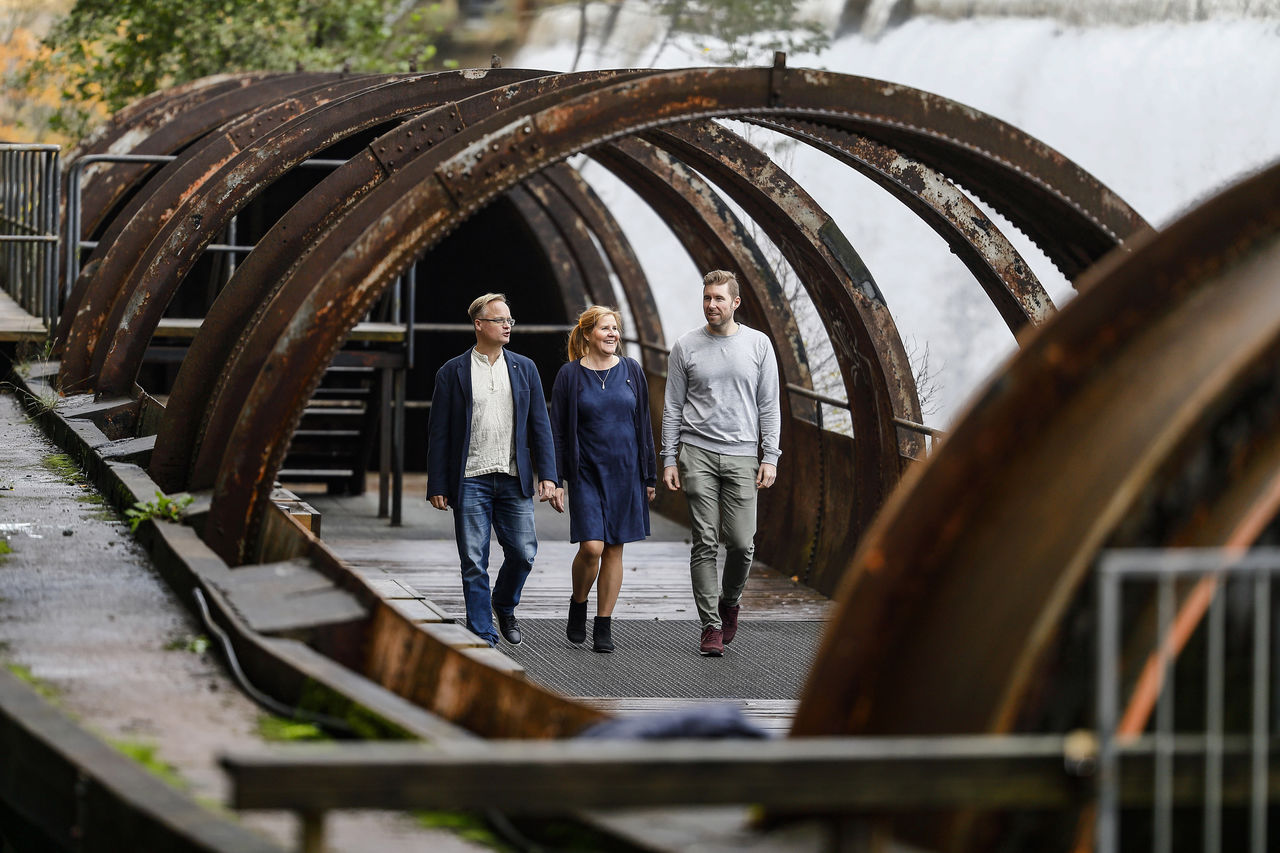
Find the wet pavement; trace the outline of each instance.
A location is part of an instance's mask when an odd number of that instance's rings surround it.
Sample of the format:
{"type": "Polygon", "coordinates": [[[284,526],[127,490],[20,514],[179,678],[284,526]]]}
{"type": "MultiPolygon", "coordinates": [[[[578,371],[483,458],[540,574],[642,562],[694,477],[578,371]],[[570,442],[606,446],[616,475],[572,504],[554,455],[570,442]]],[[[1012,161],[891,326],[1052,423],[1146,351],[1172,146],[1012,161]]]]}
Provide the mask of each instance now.
{"type": "MultiPolygon", "coordinates": [[[[225,803],[227,786],[215,758],[223,750],[262,742],[257,730],[263,713],[238,690],[206,647],[205,635],[164,584],[120,517],[80,475],[75,465],[28,420],[11,393],[0,393],[0,553],[0,663],[51,690],[54,703],[88,730],[109,742],[139,751],[153,751],[156,760],[170,765],[188,794],[205,803],[225,803]]],[[[329,849],[336,851],[464,851],[485,849],[447,831],[422,828],[405,814],[334,813],[327,821],[329,849]]],[[[296,826],[291,815],[245,813],[242,822],[291,847],[296,826]]]]}

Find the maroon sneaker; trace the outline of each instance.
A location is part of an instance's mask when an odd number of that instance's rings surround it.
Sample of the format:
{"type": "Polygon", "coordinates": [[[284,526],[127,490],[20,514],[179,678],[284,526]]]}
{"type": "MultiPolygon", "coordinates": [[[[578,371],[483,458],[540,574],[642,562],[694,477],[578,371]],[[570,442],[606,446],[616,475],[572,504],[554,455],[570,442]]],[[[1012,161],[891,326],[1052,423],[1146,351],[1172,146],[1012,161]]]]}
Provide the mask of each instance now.
{"type": "Polygon", "coordinates": [[[738,627],[738,618],[740,609],[740,605],[726,606],[722,599],[718,605],[718,610],[722,623],[723,643],[727,645],[732,642],[736,634],[738,627]]]}
{"type": "Polygon", "coordinates": [[[722,630],[713,626],[707,626],[702,631],[699,651],[702,656],[722,656],[724,651],[723,636],[722,630]]]}

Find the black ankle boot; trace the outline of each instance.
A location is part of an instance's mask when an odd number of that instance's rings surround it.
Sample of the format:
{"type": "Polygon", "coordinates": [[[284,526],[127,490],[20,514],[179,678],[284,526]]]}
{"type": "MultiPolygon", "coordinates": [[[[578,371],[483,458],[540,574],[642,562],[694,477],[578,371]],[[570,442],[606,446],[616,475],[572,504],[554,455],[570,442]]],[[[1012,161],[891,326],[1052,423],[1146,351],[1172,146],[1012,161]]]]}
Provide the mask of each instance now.
{"type": "Polygon", "coordinates": [[[596,616],[593,623],[593,652],[608,653],[614,651],[615,647],[611,635],[611,617],[604,617],[596,616]]]}
{"type": "Polygon", "coordinates": [[[584,643],[586,635],[587,602],[575,602],[570,598],[568,620],[566,630],[566,636],[569,641],[576,644],[584,643]]]}

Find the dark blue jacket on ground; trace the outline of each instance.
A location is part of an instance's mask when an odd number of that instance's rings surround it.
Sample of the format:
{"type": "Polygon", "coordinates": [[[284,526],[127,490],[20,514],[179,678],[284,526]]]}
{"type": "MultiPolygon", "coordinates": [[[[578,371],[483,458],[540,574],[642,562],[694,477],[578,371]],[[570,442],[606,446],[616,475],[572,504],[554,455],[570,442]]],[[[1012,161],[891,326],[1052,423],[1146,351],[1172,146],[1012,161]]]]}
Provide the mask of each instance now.
{"type": "MultiPolygon", "coordinates": [[[[462,354],[447,361],[436,374],[430,414],[427,460],[428,475],[427,496],[445,495],[451,506],[456,508],[470,443],[472,415],[471,348],[462,354]]],[[[504,355],[508,368],[514,403],[514,437],[518,474],[524,495],[534,495],[535,479],[558,482],[555,460],[555,452],[543,389],[536,367],[530,358],[505,350],[504,355]]]]}

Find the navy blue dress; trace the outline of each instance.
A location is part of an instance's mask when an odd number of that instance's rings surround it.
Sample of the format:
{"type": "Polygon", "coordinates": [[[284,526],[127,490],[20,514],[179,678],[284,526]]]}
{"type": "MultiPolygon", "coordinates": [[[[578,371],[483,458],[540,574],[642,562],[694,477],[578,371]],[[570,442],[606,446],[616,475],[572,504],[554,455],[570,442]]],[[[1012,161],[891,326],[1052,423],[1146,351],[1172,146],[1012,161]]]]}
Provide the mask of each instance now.
{"type": "Polygon", "coordinates": [[[632,388],[626,364],[618,363],[606,377],[605,371],[594,372],[575,361],[565,365],[562,371],[573,371],[567,376],[569,393],[576,395],[577,421],[577,476],[569,484],[567,496],[570,515],[570,540],[575,543],[591,539],[616,544],[642,540],[648,535],[650,527],[646,485],[641,475],[636,423],[637,391],[632,388]]]}

